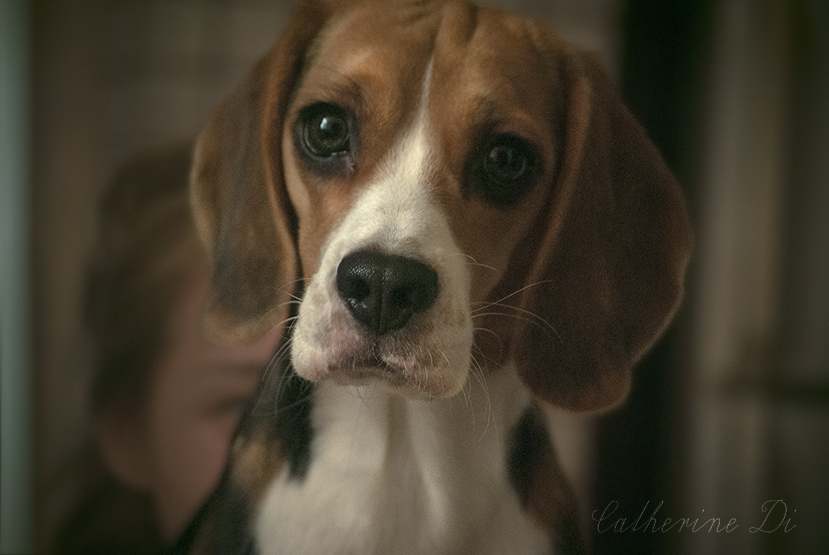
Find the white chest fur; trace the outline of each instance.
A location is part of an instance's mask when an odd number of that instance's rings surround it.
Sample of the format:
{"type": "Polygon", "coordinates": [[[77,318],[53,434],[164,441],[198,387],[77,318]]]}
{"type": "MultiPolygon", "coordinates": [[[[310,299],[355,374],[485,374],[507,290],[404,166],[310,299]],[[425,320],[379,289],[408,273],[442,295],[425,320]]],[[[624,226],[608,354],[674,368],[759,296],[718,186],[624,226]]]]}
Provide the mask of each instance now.
{"type": "Polygon", "coordinates": [[[511,430],[530,400],[513,371],[503,371],[486,379],[473,375],[464,392],[450,399],[431,401],[411,401],[380,388],[346,388],[322,383],[316,390],[313,415],[314,439],[311,448],[311,466],[303,481],[290,478],[286,472],[272,484],[264,499],[256,524],[257,542],[261,555],[346,554],[363,555],[538,554],[550,552],[548,538],[521,511],[518,497],[510,485],[506,469],[511,430]]]}

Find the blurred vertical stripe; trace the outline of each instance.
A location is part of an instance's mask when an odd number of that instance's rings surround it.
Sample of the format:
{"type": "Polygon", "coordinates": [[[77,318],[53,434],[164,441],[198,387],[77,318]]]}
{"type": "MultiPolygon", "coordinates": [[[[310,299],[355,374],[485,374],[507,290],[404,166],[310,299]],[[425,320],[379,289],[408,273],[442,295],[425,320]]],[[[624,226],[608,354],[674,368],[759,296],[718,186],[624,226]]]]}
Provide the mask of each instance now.
{"type": "Polygon", "coordinates": [[[0,507],[0,554],[33,553],[33,452],[32,375],[30,367],[29,269],[30,188],[29,184],[30,148],[30,3],[25,0],[4,0],[0,5],[0,314],[0,371],[2,378],[0,385],[0,507]]]}

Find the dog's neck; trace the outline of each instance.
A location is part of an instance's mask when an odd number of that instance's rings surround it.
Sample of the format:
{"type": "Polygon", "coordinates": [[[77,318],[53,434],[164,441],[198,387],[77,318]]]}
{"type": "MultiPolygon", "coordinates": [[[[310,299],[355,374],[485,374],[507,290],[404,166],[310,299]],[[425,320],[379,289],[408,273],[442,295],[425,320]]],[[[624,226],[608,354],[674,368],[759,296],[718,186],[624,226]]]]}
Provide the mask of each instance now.
{"type": "Polygon", "coordinates": [[[451,399],[411,400],[378,386],[344,387],[326,383],[316,385],[310,424],[313,431],[307,468],[301,477],[286,470],[265,495],[256,525],[259,545],[273,546],[281,553],[432,553],[541,553],[550,540],[521,513],[519,497],[510,481],[508,464],[516,424],[532,401],[512,368],[491,373],[471,375],[464,391],[451,399]]]}

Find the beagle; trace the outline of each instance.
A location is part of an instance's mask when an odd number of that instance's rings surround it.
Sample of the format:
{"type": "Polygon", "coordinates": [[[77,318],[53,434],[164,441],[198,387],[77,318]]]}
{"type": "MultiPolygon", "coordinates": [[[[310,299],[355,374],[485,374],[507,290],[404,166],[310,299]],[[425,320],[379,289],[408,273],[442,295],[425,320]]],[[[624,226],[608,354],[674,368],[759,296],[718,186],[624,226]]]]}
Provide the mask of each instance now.
{"type": "Polygon", "coordinates": [[[212,284],[204,326],[211,337],[226,344],[245,344],[284,323],[286,337],[234,437],[224,479],[180,542],[179,549],[210,553],[307,554],[530,554],[583,552],[572,495],[556,461],[540,407],[545,404],[573,411],[598,411],[621,403],[630,387],[631,368],[664,330],[679,304],[691,239],[684,201],[675,179],[594,60],[574,49],[538,22],[455,0],[316,1],[301,2],[281,39],[218,110],[197,142],[191,180],[195,219],[212,261],[212,284]]]}

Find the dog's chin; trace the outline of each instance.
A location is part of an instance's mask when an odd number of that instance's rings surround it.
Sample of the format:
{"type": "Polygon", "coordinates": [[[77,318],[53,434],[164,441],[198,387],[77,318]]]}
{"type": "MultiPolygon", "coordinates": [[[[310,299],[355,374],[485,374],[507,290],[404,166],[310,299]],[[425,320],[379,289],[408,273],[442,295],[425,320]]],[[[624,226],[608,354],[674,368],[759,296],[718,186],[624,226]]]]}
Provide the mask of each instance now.
{"type": "Polygon", "coordinates": [[[412,326],[379,338],[358,327],[350,325],[311,325],[301,314],[293,337],[291,353],[294,370],[301,377],[312,382],[327,382],[345,386],[362,386],[377,387],[409,398],[428,399],[453,397],[462,391],[467,382],[471,368],[473,339],[470,326],[445,327],[438,329],[434,326],[412,326]]]}
{"type": "Polygon", "coordinates": [[[354,354],[342,357],[341,360],[325,362],[317,366],[295,365],[295,371],[301,377],[313,382],[330,382],[342,386],[360,386],[377,387],[392,393],[415,399],[425,400],[454,397],[463,389],[467,381],[469,372],[469,360],[457,366],[444,366],[401,364],[394,361],[394,356],[384,357],[373,353],[368,355],[354,354]]]}
{"type": "MultiPolygon", "coordinates": [[[[458,372],[459,375],[448,378],[444,369],[430,368],[422,368],[415,372],[411,372],[401,367],[390,364],[383,363],[378,365],[366,365],[358,368],[356,378],[366,384],[375,383],[393,392],[410,398],[421,399],[448,398],[458,394],[463,388],[467,380],[468,372],[458,372]],[[362,373],[363,377],[358,376],[362,373]]],[[[346,383],[354,381],[347,378],[346,383]]]]}

